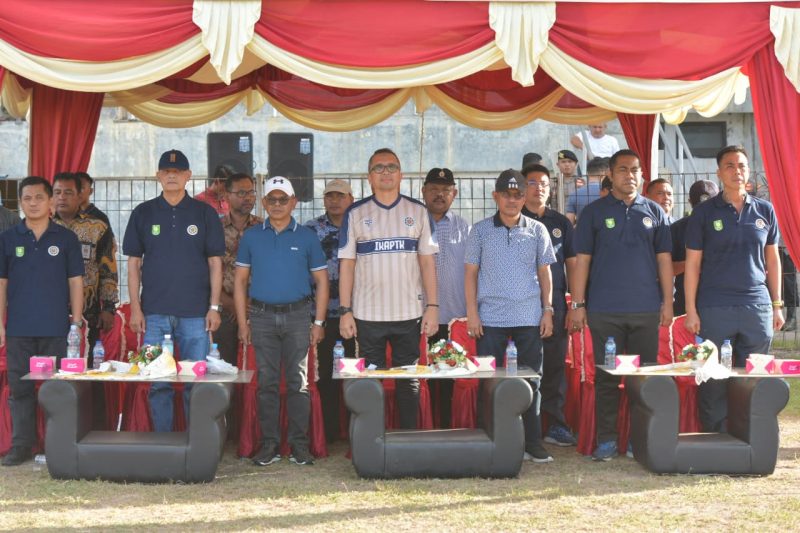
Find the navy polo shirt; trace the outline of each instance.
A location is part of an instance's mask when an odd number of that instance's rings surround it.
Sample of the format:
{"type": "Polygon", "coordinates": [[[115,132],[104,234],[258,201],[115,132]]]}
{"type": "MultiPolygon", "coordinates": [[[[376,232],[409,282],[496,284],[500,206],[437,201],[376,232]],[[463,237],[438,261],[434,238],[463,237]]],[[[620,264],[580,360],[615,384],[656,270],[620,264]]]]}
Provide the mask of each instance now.
{"type": "Polygon", "coordinates": [[[297,302],[312,295],[312,280],[308,273],[327,269],[327,259],[315,232],[309,228],[300,225],[292,218],[288,226],[278,234],[266,219],[261,226],[254,226],[245,231],[239,245],[236,265],[250,268],[251,277],[249,293],[250,297],[265,303],[276,305],[297,302]]]}
{"type": "Polygon", "coordinates": [[[765,200],[747,195],[741,213],[737,214],[735,208],[724,200],[721,192],[713,198],[698,205],[693,211],[689,219],[686,235],[686,248],[703,252],[697,299],[697,307],[769,304],[771,300],[766,283],[765,246],[777,244],[779,239],[778,224],[772,205],[765,200]]]}
{"type": "Polygon", "coordinates": [[[210,279],[208,258],[225,255],[225,245],[223,229],[216,211],[209,205],[192,198],[187,194],[176,206],[171,206],[162,196],[142,203],[132,211],[125,233],[123,244],[123,254],[142,258],[142,308],[145,315],[155,314],[172,315],[180,317],[201,317],[206,315],[210,303],[210,279]]]}
{"type": "Polygon", "coordinates": [[[556,262],[550,265],[552,276],[552,287],[554,291],[567,292],[567,281],[565,271],[565,260],[575,257],[573,242],[574,229],[572,224],[566,216],[550,208],[545,208],[544,215],[540,217],[523,206],[522,214],[542,223],[547,229],[556,257],[556,262]]]}
{"type": "MultiPolygon", "coordinates": [[[[672,223],[670,227],[673,245],[672,258],[672,262],[684,262],[686,258],[686,247],[685,249],[686,232],[688,225],[689,217],[685,216],[677,221],[672,223]]],[[[685,314],[684,274],[677,274],[674,279],[674,298],[673,305],[675,315],[685,314]]]]}
{"type": "Polygon", "coordinates": [[[33,233],[23,221],[0,234],[0,277],[8,280],[7,298],[8,308],[7,335],[18,337],[59,337],[67,335],[69,328],[70,297],[68,278],[84,275],[84,267],[80,244],[76,235],[70,230],[51,221],[48,227],[37,241],[33,233]]]}
{"type": "Polygon", "coordinates": [[[591,203],[582,211],[575,234],[575,252],[592,256],[587,294],[587,310],[591,312],[618,313],[646,313],[659,311],[662,299],[658,277],[656,253],[672,253],[670,227],[663,210],[658,204],[638,194],[630,206],[610,194],[591,203]]]}

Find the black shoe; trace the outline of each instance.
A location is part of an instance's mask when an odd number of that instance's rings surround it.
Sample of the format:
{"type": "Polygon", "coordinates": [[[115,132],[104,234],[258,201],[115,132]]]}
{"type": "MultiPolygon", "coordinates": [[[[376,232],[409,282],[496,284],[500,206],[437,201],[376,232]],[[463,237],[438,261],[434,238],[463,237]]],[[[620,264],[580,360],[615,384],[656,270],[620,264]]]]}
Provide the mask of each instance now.
{"type": "Polygon", "coordinates": [[[536,463],[545,463],[552,462],[553,458],[541,444],[540,442],[535,444],[527,445],[525,448],[526,458],[536,463]]]}
{"type": "Polygon", "coordinates": [[[302,446],[298,446],[293,448],[292,453],[289,458],[290,461],[296,464],[301,465],[314,465],[313,458],[308,449],[302,446]]]}
{"type": "Polygon", "coordinates": [[[16,466],[24,463],[33,458],[32,452],[30,448],[22,447],[16,446],[18,447],[12,447],[6,456],[2,460],[2,466],[16,466]]]}
{"type": "Polygon", "coordinates": [[[252,459],[253,463],[259,466],[266,466],[272,464],[281,460],[281,456],[278,452],[278,444],[270,443],[268,444],[264,444],[260,451],[252,459]]]}

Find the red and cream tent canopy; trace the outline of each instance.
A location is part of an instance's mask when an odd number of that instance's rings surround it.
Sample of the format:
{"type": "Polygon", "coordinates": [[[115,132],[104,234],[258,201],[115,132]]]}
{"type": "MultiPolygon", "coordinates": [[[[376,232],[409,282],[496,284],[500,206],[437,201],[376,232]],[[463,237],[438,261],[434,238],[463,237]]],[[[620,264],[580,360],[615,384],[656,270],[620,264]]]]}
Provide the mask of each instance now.
{"type": "Polygon", "coordinates": [[[4,0],[0,13],[0,58],[3,106],[15,116],[31,115],[30,172],[52,177],[54,170],[87,168],[101,106],[122,106],[141,119],[165,127],[187,127],[213,120],[243,102],[249,114],[268,103],[294,121],[319,130],[351,131],[385,120],[412,98],[420,111],[434,104],[457,120],[479,129],[511,129],[540,118],[563,123],[584,124],[619,116],[629,144],[649,159],[655,113],[678,123],[690,109],[711,117],[751,90],[761,149],[776,206],[790,250],[800,252],[800,218],[791,207],[800,204],[800,93],[800,2],[661,2],[453,2],[398,0],[376,2],[336,0],[123,0],[102,3],[89,0],[4,0]]]}

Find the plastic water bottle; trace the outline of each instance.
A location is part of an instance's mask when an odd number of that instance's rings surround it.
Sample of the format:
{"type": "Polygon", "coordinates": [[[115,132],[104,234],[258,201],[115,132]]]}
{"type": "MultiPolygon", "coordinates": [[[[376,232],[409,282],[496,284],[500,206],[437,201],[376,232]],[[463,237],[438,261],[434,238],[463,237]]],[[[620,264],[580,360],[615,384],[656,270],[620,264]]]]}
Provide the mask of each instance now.
{"type": "Polygon", "coordinates": [[[608,338],[608,339],[605,345],[605,366],[610,369],[615,369],[616,365],[616,345],[615,340],[613,336],[608,338]]]}
{"type": "Polygon", "coordinates": [[[45,454],[38,454],[34,456],[33,471],[38,472],[42,470],[46,465],[46,458],[45,454]]]}
{"type": "Polygon", "coordinates": [[[161,345],[162,353],[169,353],[170,356],[173,356],[174,352],[174,345],[170,334],[165,334],[164,338],[161,345]]]}
{"type": "Polygon", "coordinates": [[[506,350],[506,375],[516,375],[518,367],[518,352],[514,340],[509,340],[506,350]]]}
{"type": "Polygon", "coordinates": [[[92,365],[93,369],[98,370],[105,357],[105,352],[104,347],[101,340],[97,340],[95,345],[93,349],[93,356],[92,365]]]}
{"type": "Polygon", "coordinates": [[[730,339],[725,339],[723,344],[720,350],[720,362],[727,370],[732,370],[732,347],[730,339]]]}
{"type": "Polygon", "coordinates": [[[340,361],[344,359],[345,355],[345,350],[342,340],[337,340],[333,349],[333,371],[336,372],[339,370],[340,365],[340,361]]]}
{"type": "Polygon", "coordinates": [[[207,359],[220,359],[220,354],[217,343],[212,343],[210,352],[208,354],[207,359]]]}
{"type": "Polygon", "coordinates": [[[67,358],[80,358],[80,345],[81,341],[77,326],[74,324],[70,326],[70,330],[67,339],[67,358]]]}

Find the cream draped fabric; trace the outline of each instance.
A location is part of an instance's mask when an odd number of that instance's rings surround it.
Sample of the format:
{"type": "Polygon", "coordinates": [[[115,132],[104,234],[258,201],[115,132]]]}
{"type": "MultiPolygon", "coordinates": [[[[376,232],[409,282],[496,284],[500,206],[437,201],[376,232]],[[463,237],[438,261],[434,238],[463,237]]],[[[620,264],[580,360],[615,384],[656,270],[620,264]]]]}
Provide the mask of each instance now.
{"type": "Polygon", "coordinates": [[[667,120],[682,120],[688,110],[693,107],[701,116],[713,116],[723,111],[737,92],[747,87],[747,79],[736,66],[701,80],[691,81],[661,79],[649,80],[606,74],[567,55],[551,44],[541,56],[541,65],[561,86],[574,95],[599,107],[619,112],[645,114],[663,113],[667,120]]]}
{"type": "Polygon", "coordinates": [[[186,68],[206,56],[207,52],[201,43],[201,35],[197,35],[173,47],[150,54],[116,61],[100,62],[92,62],[50,58],[33,55],[19,50],[0,39],[0,57],[3,57],[3,64],[7,69],[33,81],[49,86],[66,90],[89,92],[108,92],[132,89],[153,83],[186,68]]]}
{"type": "Polygon", "coordinates": [[[775,55],[779,62],[783,66],[785,74],[799,93],[800,91],[800,9],[794,9],[777,6],[770,6],[770,29],[775,38],[775,55]]]}
{"type": "Polygon", "coordinates": [[[231,82],[232,74],[242,62],[245,47],[253,38],[255,25],[261,16],[261,0],[194,0],[192,21],[202,30],[202,43],[210,55],[210,63],[222,81],[227,84],[231,82]]]}
{"type": "Polygon", "coordinates": [[[23,88],[14,74],[7,71],[3,79],[2,91],[0,91],[0,96],[3,106],[10,115],[21,120],[26,117],[30,107],[31,99],[31,91],[23,88]]]}
{"type": "Polygon", "coordinates": [[[534,85],[534,73],[538,68],[540,56],[547,46],[549,32],[556,19],[556,2],[517,3],[503,2],[490,2],[489,7],[489,24],[496,34],[495,43],[503,53],[506,63],[512,68],[512,78],[523,86],[534,85]]]}
{"type": "Polygon", "coordinates": [[[125,106],[127,110],[141,120],[162,127],[178,128],[198,126],[216,119],[226,114],[245,98],[245,92],[241,92],[217,99],[208,101],[177,104],[166,104],[156,100],[125,106]]]}

